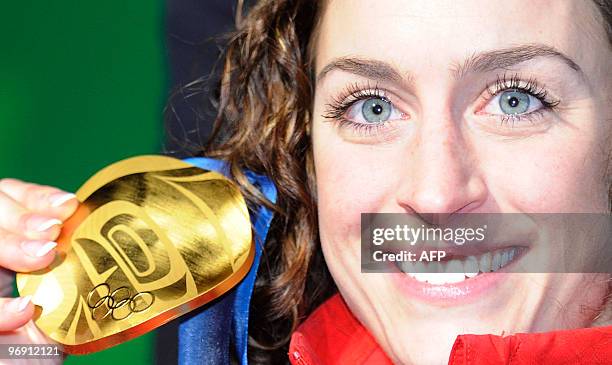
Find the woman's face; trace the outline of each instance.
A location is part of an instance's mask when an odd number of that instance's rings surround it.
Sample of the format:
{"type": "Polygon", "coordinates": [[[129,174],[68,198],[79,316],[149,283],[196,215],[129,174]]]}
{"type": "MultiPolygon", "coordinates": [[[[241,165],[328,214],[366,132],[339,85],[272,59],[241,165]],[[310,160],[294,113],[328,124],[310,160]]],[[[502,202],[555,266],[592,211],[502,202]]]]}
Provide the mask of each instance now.
{"type": "Polygon", "coordinates": [[[475,0],[404,1],[390,0],[369,1],[331,0],[323,13],[315,46],[317,76],[312,137],[316,173],[320,237],[326,262],[347,304],[393,360],[400,363],[446,363],[455,336],[462,333],[507,333],[589,326],[607,291],[601,276],[582,274],[492,274],[494,279],[471,278],[455,284],[436,284],[439,290],[429,291],[434,284],[418,283],[421,293],[415,296],[415,279],[403,273],[362,274],[360,263],[360,213],[388,212],[397,213],[536,213],[607,212],[609,183],[604,180],[612,125],[612,56],[600,15],[591,1],[475,0]],[[428,295],[441,292],[442,298],[428,295]]]}

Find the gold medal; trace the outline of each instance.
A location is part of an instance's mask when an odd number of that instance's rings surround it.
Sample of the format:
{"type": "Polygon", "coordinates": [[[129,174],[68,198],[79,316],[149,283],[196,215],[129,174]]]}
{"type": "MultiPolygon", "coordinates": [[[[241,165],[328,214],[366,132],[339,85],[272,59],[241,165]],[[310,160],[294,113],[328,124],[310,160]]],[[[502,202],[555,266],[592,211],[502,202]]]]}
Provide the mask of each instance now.
{"type": "Polygon", "coordinates": [[[236,285],[249,272],[255,252],[247,206],[237,186],[221,174],[201,169],[183,161],[164,156],[140,156],[121,161],[105,168],[88,180],[76,194],[81,203],[76,213],[65,222],[59,238],[56,259],[46,270],[17,275],[17,286],[21,296],[32,295],[34,304],[41,307],[35,318],[36,326],[51,339],[63,345],[66,353],[83,354],[102,350],[146,333],[222,295],[236,285]]]}

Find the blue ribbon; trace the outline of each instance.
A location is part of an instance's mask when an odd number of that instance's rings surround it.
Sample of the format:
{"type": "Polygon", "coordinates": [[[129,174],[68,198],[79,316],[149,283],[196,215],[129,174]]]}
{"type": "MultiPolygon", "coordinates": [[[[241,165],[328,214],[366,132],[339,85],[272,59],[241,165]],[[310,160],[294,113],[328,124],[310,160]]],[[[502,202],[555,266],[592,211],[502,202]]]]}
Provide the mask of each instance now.
{"type": "MultiPolygon", "coordinates": [[[[273,215],[272,211],[260,205],[255,212],[250,212],[251,221],[254,225],[255,237],[255,257],[250,271],[240,284],[216,300],[193,312],[184,319],[179,328],[179,364],[184,365],[199,364],[222,365],[230,365],[230,352],[235,351],[241,365],[247,365],[248,320],[250,302],[263,248],[273,215]],[[230,348],[233,343],[234,349],[230,348]]],[[[276,188],[267,177],[247,171],[245,173],[250,182],[257,187],[266,198],[272,202],[276,202],[277,194],[276,188]]],[[[228,166],[224,161],[201,157],[184,159],[184,161],[204,169],[218,172],[228,176],[228,166]]]]}

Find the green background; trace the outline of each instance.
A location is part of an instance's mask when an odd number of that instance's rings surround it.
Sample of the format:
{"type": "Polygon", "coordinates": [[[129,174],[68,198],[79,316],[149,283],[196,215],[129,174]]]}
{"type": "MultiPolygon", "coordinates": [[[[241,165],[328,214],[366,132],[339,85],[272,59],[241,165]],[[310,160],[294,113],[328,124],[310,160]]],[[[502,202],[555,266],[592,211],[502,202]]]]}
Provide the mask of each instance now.
{"type": "MultiPolygon", "coordinates": [[[[131,156],[159,152],[163,136],[162,109],[166,94],[165,52],[163,46],[163,2],[154,0],[106,1],[62,1],[51,2],[3,2],[0,9],[0,177],[13,177],[74,191],[93,173],[112,162],[131,156]]],[[[68,358],[66,364],[105,364],[129,359],[132,365],[153,363],[154,333],[97,354],[68,358]]]]}

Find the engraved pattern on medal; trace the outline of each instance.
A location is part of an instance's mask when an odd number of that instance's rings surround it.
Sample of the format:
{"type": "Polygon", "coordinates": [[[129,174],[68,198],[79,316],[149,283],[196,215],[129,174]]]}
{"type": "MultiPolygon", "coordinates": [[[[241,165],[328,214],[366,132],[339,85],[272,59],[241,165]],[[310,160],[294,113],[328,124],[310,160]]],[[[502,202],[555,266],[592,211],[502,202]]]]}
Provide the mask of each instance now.
{"type": "Polygon", "coordinates": [[[29,285],[37,287],[35,297],[44,309],[36,324],[47,330],[50,337],[64,344],[81,344],[124,331],[159,313],[174,309],[180,315],[180,306],[191,299],[216,287],[244,265],[251,248],[251,227],[245,203],[238,189],[218,173],[188,167],[180,169],[130,174],[107,183],[89,195],[80,208],[84,219],[76,224],[71,232],[70,250],[58,256],[52,267],[53,275],[42,275],[36,281],[31,277],[24,279],[25,291],[29,285]],[[68,275],[72,280],[59,280],[68,275]]]}
{"type": "Polygon", "coordinates": [[[87,301],[88,306],[91,310],[92,318],[97,321],[105,318],[110,315],[113,320],[123,320],[129,318],[132,314],[143,312],[148,309],[153,305],[155,299],[154,295],[149,292],[140,292],[132,294],[132,290],[124,286],[111,291],[109,284],[103,283],[98,285],[88,294],[87,301]]]}

